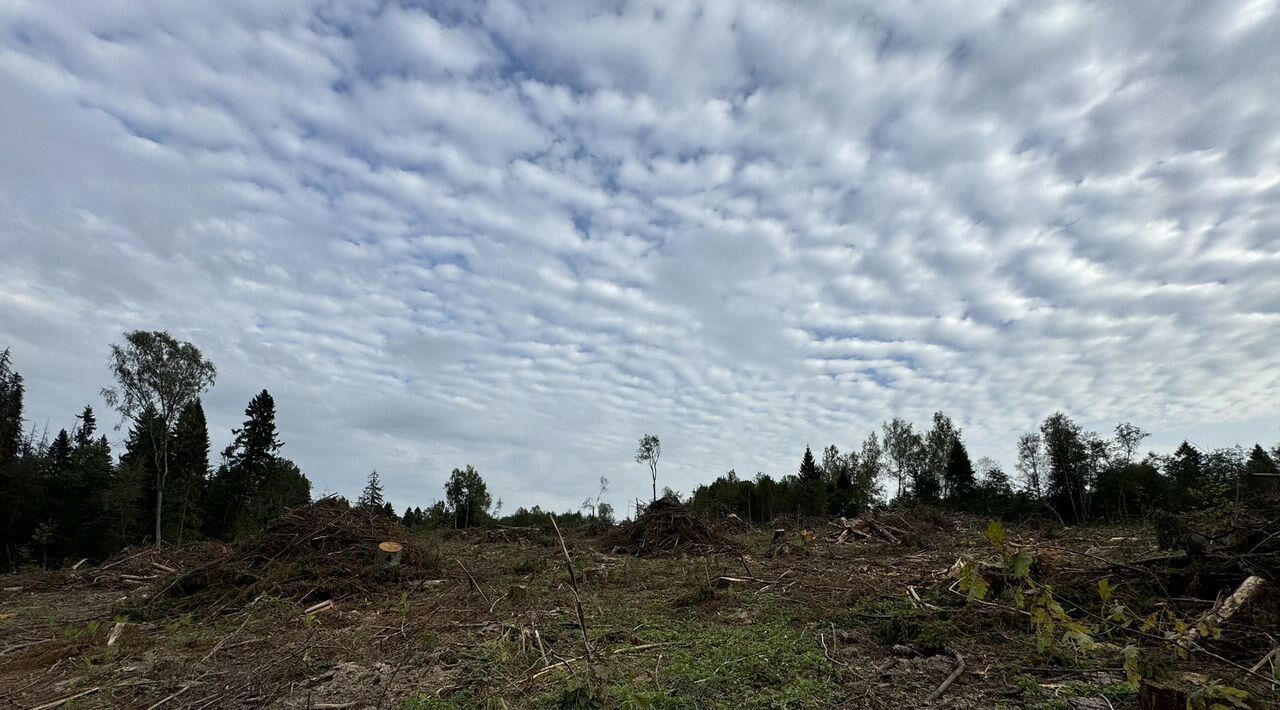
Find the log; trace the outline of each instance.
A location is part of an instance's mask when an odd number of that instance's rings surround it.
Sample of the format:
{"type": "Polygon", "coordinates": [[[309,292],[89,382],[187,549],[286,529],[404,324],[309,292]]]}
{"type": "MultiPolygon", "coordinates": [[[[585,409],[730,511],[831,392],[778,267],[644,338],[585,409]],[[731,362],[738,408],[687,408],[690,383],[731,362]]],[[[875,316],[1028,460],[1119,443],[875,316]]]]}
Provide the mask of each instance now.
{"type": "Polygon", "coordinates": [[[1202,616],[1199,623],[1190,628],[1185,637],[1187,641],[1193,642],[1199,639],[1200,635],[1199,626],[1203,623],[1208,623],[1219,627],[1237,613],[1240,609],[1249,604],[1259,596],[1265,585],[1265,580],[1257,576],[1250,576],[1241,583],[1234,593],[1221,603],[1202,616]]]}

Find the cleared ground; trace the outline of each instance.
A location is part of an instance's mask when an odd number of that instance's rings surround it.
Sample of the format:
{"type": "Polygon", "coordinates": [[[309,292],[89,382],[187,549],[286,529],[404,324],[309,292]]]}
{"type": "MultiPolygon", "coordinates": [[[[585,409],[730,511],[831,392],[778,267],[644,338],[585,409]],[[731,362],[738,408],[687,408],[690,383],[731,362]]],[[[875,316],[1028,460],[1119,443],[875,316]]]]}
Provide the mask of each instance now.
{"type": "Polygon", "coordinates": [[[985,521],[926,512],[881,517],[897,543],[850,534],[838,545],[839,521],[809,521],[812,540],[795,524],[784,534],[785,552],[773,544],[774,531],[714,525],[715,543],[648,558],[617,551],[618,531],[565,530],[593,661],[589,662],[564,554],[554,532],[522,529],[405,537],[412,560],[393,575],[375,569],[371,541],[396,530],[332,531],[300,524],[249,549],[211,544],[183,551],[131,551],[100,567],[0,577],[0,705],[28,708],[137,708],[764,707],[1138,708],[1134,670],[1226,706],[1278,707],[1269,665],[1247,672],[1277,641],[1275,593],[1219,626],[1185,659],[1168,637],[1212,608],[1217,591],[1168,572],[1171,554],[1157,550],[1151,531],[1136,527],[1064,529],[1052,524],[1010,526],[1002,543],[993,546],[985,521]],[[1044,629],[1045,599],[1058,603],[1069,621],[1044,629]],[[1007,565],[1024,551],[1028,582],[1007,565]],[[1142,669],[1123,649],[1142,645],[1142,669]],[[952,674],[956,677],[935,701],[928,700],[952,674]],[[975,584],[988,586],[980,598],[968,598],[975,584]],[[332,605],[309,615],[303,609],[327,601],[332,605]]]}

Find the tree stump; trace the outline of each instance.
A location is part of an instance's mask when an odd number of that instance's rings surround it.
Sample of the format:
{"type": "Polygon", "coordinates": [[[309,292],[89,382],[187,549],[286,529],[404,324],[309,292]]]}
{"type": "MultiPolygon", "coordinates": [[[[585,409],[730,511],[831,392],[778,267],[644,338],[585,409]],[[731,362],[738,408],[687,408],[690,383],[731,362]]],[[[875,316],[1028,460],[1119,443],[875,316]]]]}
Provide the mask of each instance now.
{"type": "Polygon", "coordinates": [[[1185,710],[1187,706],[1187,696],[1184,691],[1144,680],[1140,686],[1139,695],[1139,705],[1142,710],[1185,710]]]}
{"type": "Polygon", "coordinates": [[[376,561],[381,569],[388,570],[399,566],[402,553],[402,544],[390,541],[379,543],[376,561]]]}

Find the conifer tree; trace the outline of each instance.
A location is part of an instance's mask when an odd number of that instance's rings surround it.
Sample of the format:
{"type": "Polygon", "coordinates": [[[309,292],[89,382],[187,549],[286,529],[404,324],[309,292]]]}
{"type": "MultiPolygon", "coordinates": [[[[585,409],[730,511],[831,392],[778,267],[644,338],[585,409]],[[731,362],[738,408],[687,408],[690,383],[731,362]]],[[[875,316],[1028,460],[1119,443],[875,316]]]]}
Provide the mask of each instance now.
{"type": "Polygon", "coordinates": [[[178,544],[199,533],[202,526],[202,514],[210,470],[209,458],[210,442],[206,417],[200,400],[196,399],[188,404],[179,415],[173,432],[172,455],[172,468],[170,474],[170,494],[166,503],[166,535],[175,539],[178,544]]]}
{"type": "Polygon", "coordinates": [[[233,430],[233,441],[223,450],[223,461],[210,483],[205,517],[207,532],[210,536],[228,539],[242,533],[252,531],[256,526],[253,503],[272,472],[276,462],[276,456],[283,444],[279,439],[276,425],[274,399],[265,389],[251,399],[245,410],[245,421],[240,428],[233,430]]]}
{"type": "Polygon", "coordinates": [[[1194,491],[1199,487],[1202,476],[1202,455],[1188,442],[1184,440],[1171,457],[1166,460],[1165,472],[1170,488],[1170,505],[1176,510],[1183,510],[1192,506],[1195,495],[1194,491]]]}
{"type": "Polygon", "coordinates": [[[369,510],[375,510],[383,508],[385,501],[383,494],[383,489],[377,471],[373,469],[367,478],[367,482],[357,502],[357,506],[369,510]]]}
{"type": "Polygon", "coordinates": [[[818,469],[810,447],[806,446],[805,452],[802,459],[798,473],[800,479],[802,483],[809,484],[821,481],[821,474],[818,469]]]}
{"type": "Polygon", "coordinates": [[[23,428],[22,420],[24,389],[22,376],[12,369],[10,350],[6,349],[0,354],[0,473],[6,465],[12,464],[17,460],[21,447],[23,428]]]}
{"type": "Polygon", "coordinates": [[[947,488],[949,492],[948,501],[960,508],[967,508],[972,505],[976,486],[976,478],[972,463],[965,446],[957,436],[952,442],[950,454],[946,469],[945,478],[948,482],[947,488]]]}

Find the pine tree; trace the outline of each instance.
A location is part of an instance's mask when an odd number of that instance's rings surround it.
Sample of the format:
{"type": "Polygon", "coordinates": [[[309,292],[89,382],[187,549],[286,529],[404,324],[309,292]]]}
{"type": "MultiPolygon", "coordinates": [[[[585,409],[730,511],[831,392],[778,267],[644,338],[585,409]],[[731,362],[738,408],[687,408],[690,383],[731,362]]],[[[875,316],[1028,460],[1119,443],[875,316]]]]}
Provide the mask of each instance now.
{"type": "Polygon", "coordinates": [[[821,481],[821,474],[818,469],[813,455],[809,446],[806,447],[798,473],[801,482],[807,484],[813,483],[821,481]]]}
{"type": "Polygon", "coordinates": [[[386,501],[383,495],[383,489],[377,471],[373,469],[367,478],[367,482],[357,502],[357,506],[369,510],[382,509],[386,501]]]}

